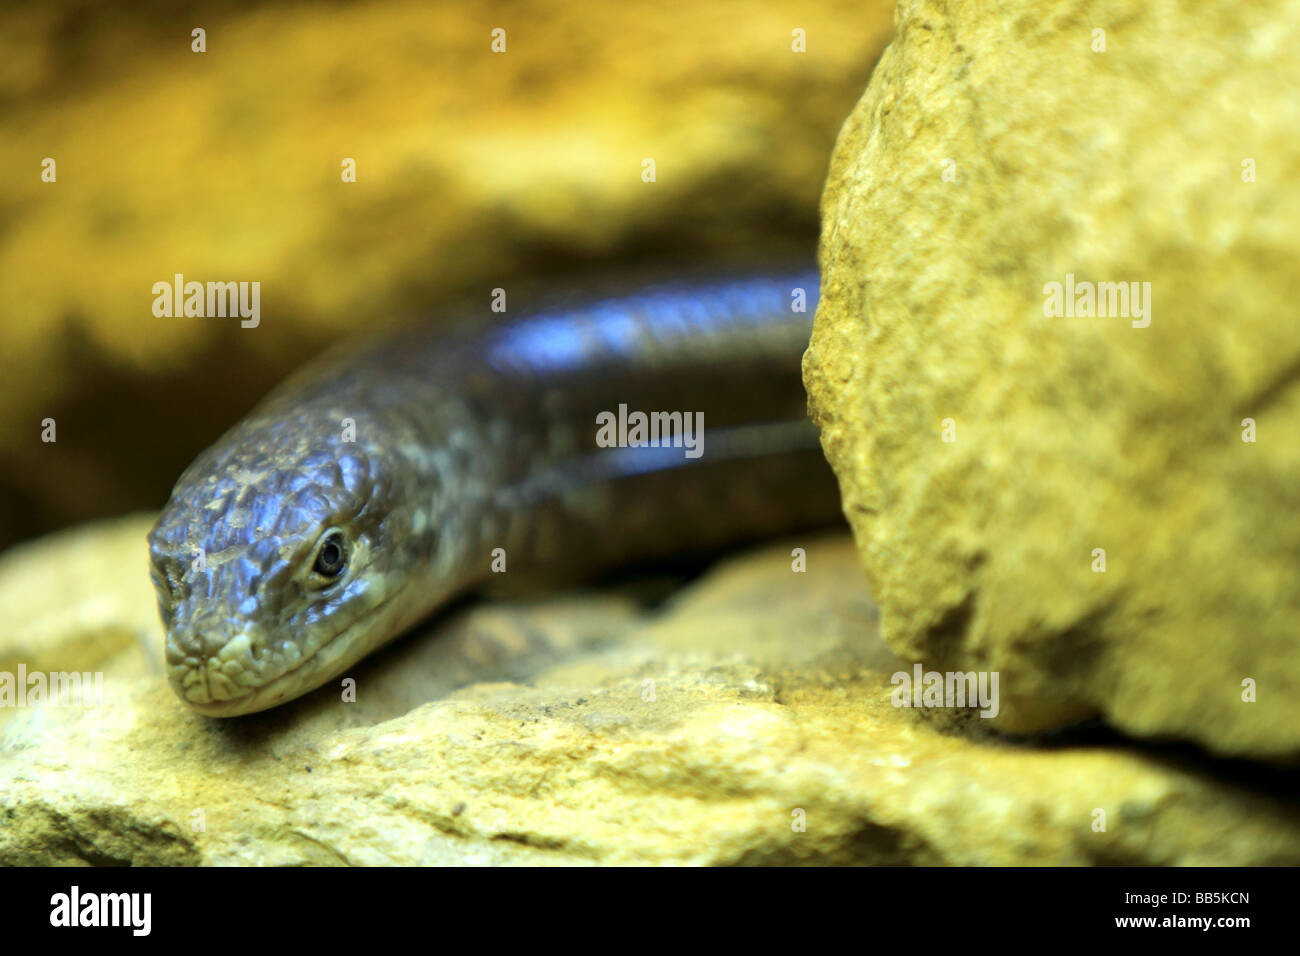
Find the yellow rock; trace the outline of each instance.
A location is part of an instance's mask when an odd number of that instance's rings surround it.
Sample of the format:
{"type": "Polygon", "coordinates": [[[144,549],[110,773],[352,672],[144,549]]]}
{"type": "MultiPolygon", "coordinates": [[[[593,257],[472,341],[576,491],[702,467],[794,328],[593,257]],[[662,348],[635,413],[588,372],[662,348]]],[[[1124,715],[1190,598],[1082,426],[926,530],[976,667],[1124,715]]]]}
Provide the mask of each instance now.
{"type": "Polygon", "coordinates": [[[901,666],[877,637],[875,608],[862,594],[856,553],[845,535],[813,537],[768,546],[722,563],[655,610],[637,604],[632,589],[561,596],[546,601],[481,603],[445,616],[356,669],[356,703],[329,687],[280,709],[219,721],[189,712],[149,667],[137,642],[116,639],[153,606],[125,570],[144,560],[145,518],[85,528],[35,546],[22,559],[0,567],[8,630],[45,636],[24,646],[46,666],[93,666],[96,655],[74,649],[103,634],[100,656],[116,662],[106,706],[23,708],[0,732],[0,864],[383,864],[474,863],[580,864],[945,863],[976,864],[1235,864],[1300,862],[1300,809],[1269,792],[1269,779],[1215,780],[1213,763],[1118,745],[1012,744],[993,737],[970,711],[895,708],[889,676],[901,666]],[[72,554],[84,554],[82,602],[98,583],[112,612],[40,629],[50,599],[16,600],[13,584],[43,575],[52,584],[72,554]],[[792,571],[792,548],[806,549],[806,573],[792,571]]]}
{"type": "MultiPolygon", "coordinates": [[[[17,675],[20,666],[31,672],[103,673],[110,689],[119,680],[150,674],[163,679],[162,630],[154,600],[147,555],[142,542],[156,515],[148,514],[107,521],[59,533],[12,548],[0,556],[0,602],[5,626],[0,631],[0,674],[17,675]]],[[[0,704],[0,724],[22,711],[0,704]]]]}
{"type": "Polygon", "coordinates": [[[586,286],[593,274],[642,265],[810,257],[827,152],[892,28],[892,0],[821,0],[785,10],[759,0],[718,0],[703,6],[642,1],[429,4],[423,0],[385,0],[363,5],[325,5],[306,16],[295,5],[263,4],[207,17],[150,8],[137,18],[60,3],[7,5],[0,16],[0,169],[0,289],[4,289],[5,380],[0,403],[0,546],[63,524],[160,505],[181,469],[281,378],[328,342],[450,307],[475,310],[489,320],[492,289],[507,289],[512,314],[526,306],[539,278],[548,289],[586,286]],[[260,322],[248,330],[230,318],[158,318],[152,288],[178,274],[190,281],[260,282],[260,322]],[[190,32],[205,27],[206,53],[192,52],[190,32]],[[40,441],[47,417],[57,422],[57,445],[40,441]],[[41,180],[45,158],[54,159],[56,182],[41,180]],[[655,182],[641,179],[646,158],[656,161],[655,182]],[[347,158],[356,161],[356,182],[342,181],[347,158]],[[805,31],[806,53],[793,51],[795,29],[805,31]],[[505,52],[491,49],[496,28],[505,30],[505,52]]]}
{"type": "Polygon", "coordinates": [[[1216,753],[1290,761],[1300,754],[1300,352],[1294,309],[1300,298],[1300,58],[1300,3],[1118,3],[1099,11],[1024,0],[988,10],[955,3],[906,0],[899,8],[897,35],[838,140],[823,200],[823,294],[804,372],[813,408],[882,617],[885,638],[900,655],[939,670],[989,669],[1001,672],[1002,730],[1038,730],[1097,713],[1130,735],[1187,738],[1216,753]],[[1143,307],[1109,296],[1087,316],[1084,283],[1137,283],[1143,307]],[[1065,288],[1073,283],[1077,310],[1068,314],[1065,288]]]}

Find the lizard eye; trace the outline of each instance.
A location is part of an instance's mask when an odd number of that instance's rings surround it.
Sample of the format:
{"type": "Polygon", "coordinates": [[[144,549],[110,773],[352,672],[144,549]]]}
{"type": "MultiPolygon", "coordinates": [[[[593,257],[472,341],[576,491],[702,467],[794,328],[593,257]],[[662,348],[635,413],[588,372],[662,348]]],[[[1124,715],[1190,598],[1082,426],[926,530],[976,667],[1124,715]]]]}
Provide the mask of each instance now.
{"type": "Polygon", "coordinates": [[[342,532],[336,530],[328,533],[321,539],[313,565],[313,571],[323,578],[332,580],[338,578],[347,567],[348,557],[348,544],[346,538],[342,532]]]}

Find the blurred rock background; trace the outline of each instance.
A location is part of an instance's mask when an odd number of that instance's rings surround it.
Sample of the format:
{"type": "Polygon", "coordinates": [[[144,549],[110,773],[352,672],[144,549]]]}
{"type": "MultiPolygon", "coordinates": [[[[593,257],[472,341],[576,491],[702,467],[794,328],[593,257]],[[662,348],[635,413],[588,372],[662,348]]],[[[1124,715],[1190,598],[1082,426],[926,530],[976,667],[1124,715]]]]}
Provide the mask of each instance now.
{"type": "Polygon", "coordinates": [[[0,546],[90,518],[161,505],[182,468],[283,376],[330,342],[418,315],[443,319],[450,303],[484,312],[493,287],[569,286],[630,266],[811,260],[817,232],[817,204],[834,135],[863,88],[891,30],[892,3],[727,1],[687,7],[640,0],[615,4],[541,2],[429,4],[395,0],[357,6],[323,3],[136,4],[128,11],[102,2],[8,3],[0,14],[0,259],[5,379],[0,395],[0,546]],[[235,319],[155,318],[152,285],[178,273],[199,281],[260,281],[261,325],[243,330],[235,319]],[[341,182],[341,162],[356,159],[357,183],[341,182]],[[40,441],[45,418],[57,422],[57,443],[40,441]],[[206,53],[190,50],[195,27],[206,30],[206,53]],[[642,160],[655,159],[657,182],[642,182],[642,160]],[[40,179],[45,157],[56,160],[57,182],[40,179]],[[494,28],[506,30],[505,53],[490,50],[494,28]],[[794,52],[795,30],[804,30],[806,52],[794,52]]]}

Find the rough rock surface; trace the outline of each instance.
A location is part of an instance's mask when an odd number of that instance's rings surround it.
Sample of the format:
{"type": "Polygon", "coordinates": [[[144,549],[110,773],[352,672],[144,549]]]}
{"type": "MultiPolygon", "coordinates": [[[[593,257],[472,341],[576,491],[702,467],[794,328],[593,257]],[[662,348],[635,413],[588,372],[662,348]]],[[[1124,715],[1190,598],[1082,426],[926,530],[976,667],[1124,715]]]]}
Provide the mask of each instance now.
{"type": "Polygon", "coordinates": [[[774,544],[724,562],[650,611],[641,600],[657,582],[532,602],[483,602],[449,614],[356,670],[357,702],[344,704],[332,688],[262,715],[223,721],[194,715],[173,696],[144,649],[159,646],[150,595],[143,588],[147,516],[94,526],[34,544],[0,562],[4,660],[74,668],[113,662],[104,705],[93,709],[48,706],[16,710],[0,732],[0,864],[764,863],[1161,864],[1300,862],[1300,812],[1267,777],[1230,777],[1207,761],[1108,742],[1013,743],[996,737],[970,712],[894,708],[889,677],[900,665],[877,635],[875,609],[862,594],[857,557],[846,535],[774,544]],[[74,560],[80,582],[74,602],[86,608],[101,593],[97,615],[60,612],[60,576],[74,560]],[[791,549],[807,550],[807,572],[792,572],[791,549]]]}
{"type": "Polygon", "coordinates": [[[937,669],[989,668],[1001,672],[1003,730],[1038,730],[1096,713],[1133,736],[1186,738],[1214,752],[1290,762],[1300,753],[1300,355],[1295,305],[1300,299],[1300,178],[1300,3],[1124,2],[1104,6],[1019,1],[991,10],[959,3],[906,0],[898,8],[897,35],[838,140],[823,200],[823,296],[804,370],[812,404],[881,613],[884,637],[901,656],[937,669]],[[1111,316],[1051,315],[1048,285],[1073,282],[1150,282],[1148,315],[1111,316]],[[1251,680],[1258,699],[1242,699],[1251,680]]]}
{"type": "Polygon", "coordinates": [[[282,377],[327,343],[419,315],[436,322],[453,306],[487,311],[493,288],[506,288],[512,312],[527,304],[530,278],[554,288],[647,259],[751,263],[757,255],[810,257],[816,234],[816,204],[831,143],[891,31],[892,0],[773,4],[767,0],[718,0],[702,6],[648,0],[600,3],[388,0],[360,5],[269,3],[174,8],[149,0],[128,12],[86,3],[54,1],[0,6],[0,235],[6,377],[0,402],[0,546],[57,526],[161,504],[180,470],[282,377]],[[229,318],[156,318],[152,287],[178,273],[190,280],[261,282],[261,324],[248,330],[229,318]],[[190,50],[195,26],[207,29],[206,53],[190,50]],[[41,442],[45,418],[57,421],[57,445],[41,442]],[[356,183],[342,182],[342,159],[356,159],[356,183]],[[41,162],[55,159],[57,181],[43,183],[41,162]],[[505,52],[493,53],[491,30],[505,29],[505,52]],[[655,183],[641,181],[646,157],[657,162],[655,183]],[[806,51],[792,51],[795,29],[806,31],[806,51]]]}

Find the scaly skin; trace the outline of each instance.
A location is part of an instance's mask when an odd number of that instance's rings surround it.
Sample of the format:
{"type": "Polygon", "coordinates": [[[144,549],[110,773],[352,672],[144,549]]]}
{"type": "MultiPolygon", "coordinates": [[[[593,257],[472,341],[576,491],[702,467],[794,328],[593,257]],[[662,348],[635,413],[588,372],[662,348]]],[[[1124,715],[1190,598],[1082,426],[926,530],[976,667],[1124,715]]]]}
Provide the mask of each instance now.
{"type": "Polygon", "coordinates": [[[839,516],[839,497],[806,414],[799,368],[816,302],[818,277],[809,273],[646,288],[632,295],[543,312],[505,325],[413,330],[331,352],[291,377],[183,472],[149,539],[171,683],[183,700],[206,715],[227,716],[261,710],[301,695],[342,674],[357,661],[489,574],[493,549],[504,548],[509,572],[567,578],[632,561],[827,523],[839,516]],[[596,414],[621,404],[632,410],[704,412],[704,455],[688,460],[680,448],[598,448],[596,414]],[[329,546],[342,541],[344,570],[332,575],[329,546]],[[793,289],[807,292],[807,312],[791,311],[793,289]]]}

